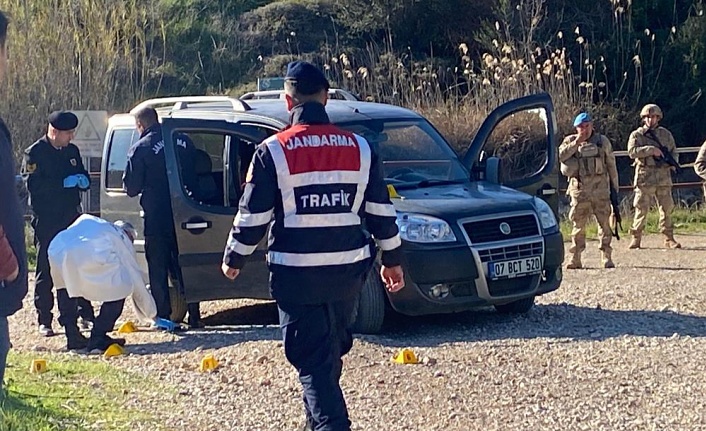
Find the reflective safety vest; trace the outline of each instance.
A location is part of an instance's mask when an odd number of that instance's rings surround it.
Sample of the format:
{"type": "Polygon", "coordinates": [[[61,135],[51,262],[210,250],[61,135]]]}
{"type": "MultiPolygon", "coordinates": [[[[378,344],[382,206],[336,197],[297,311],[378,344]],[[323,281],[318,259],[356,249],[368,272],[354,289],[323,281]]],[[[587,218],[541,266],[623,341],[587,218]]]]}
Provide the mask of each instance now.
{"type": "Polygon", "coordinates": [[[271,283],[273,298],[307,303],[344,298],[361,286],[371,266],[375,252],[370,233],[383,253],[383,264],[391,266],[400,263],[400,239],[396,223],[396,214],[383,179],[382,163],[364,138],[329,124],[298,124],[265,140],[258,148],[249,172],[245,193],[227,246],[224,261],[234,267],[241,267],[239,256],[246,256],[253,253],[267,226],[272,223],[267,257],[272,274],[271,283]]]}

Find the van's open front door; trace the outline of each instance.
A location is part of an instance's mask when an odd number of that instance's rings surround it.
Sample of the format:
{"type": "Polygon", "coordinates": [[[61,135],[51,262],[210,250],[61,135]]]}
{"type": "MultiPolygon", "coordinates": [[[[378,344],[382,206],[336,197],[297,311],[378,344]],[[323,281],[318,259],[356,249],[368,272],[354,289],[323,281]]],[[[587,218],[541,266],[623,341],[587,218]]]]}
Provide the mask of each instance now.
{"type": "Polygon", "coordinates": [[[488,157],[496,157],[500,159],[499,182],[504,185],[544,199],[552,208],[557,216],[559,200],[558,191],[559,179],[556,118],[551,97],[545,93],[528,96],[513,100],[502,105],[491,112],[478,131],[463,159],[464,164],[477,173],[483,162],[481,153],[486,161],[488,157]]]}
{"type": "Polygon", "coordinates": [[[266,265],[264,243],[259,247],[245,269],[235,281],[228,280],[221,272],[221,265],[224,248],[237,210],[237,204],[240,193],[238,145],[259,143],[265,136],[260,129],[226,121],[165,118],[162,123],[168,176],[179,253],[178,259],[185,298],[187,302],[234,298],[269,298],[268,273],[266,265]],[[185,184],[184,169],[187,163],[193,163],[196,180],[192,185],[185,184]],[[192,153],[186,153],[179,150],[186,136],[197,149],[192,153]]]}

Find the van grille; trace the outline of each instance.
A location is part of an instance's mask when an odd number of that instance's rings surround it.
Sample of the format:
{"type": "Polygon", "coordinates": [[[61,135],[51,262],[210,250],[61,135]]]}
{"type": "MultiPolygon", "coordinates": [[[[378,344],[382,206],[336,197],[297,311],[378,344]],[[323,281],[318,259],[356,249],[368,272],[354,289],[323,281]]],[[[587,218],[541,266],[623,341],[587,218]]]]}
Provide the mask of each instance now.
{"type": "Polygon", "coordinates": [[[534,256],[543,256],[543,242],[541,241],[530,243],[485,249],[478,250],[478,252],[482,262],[496,262],[534,256]]]}
{"type": "Polygon", "coordinates": [[[476,221],[464,223],[463,226],[470,240],[471,244],[475,244],[516,239],[531,236],[539,235],[539,231],[536,219],[534,215],[529,214],[525,215],[494,219],[476,221]],[[507,223],[511,231],[507,234],[501,232],[500,224],[507,223]]]}

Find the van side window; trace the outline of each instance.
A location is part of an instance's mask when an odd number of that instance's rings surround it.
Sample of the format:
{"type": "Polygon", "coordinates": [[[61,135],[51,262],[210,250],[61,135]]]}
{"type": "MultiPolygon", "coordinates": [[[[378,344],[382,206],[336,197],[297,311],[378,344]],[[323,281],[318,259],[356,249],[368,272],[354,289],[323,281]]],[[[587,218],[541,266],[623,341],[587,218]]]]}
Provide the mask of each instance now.
{"type": "MultiPolygon", "coordinates": [[[[256,147],[260,143],[249,142],[236,135],[214,131],[187,131],[175,131],[174,140],[177,146],[177,160],[180,167],[180,178],[181,184],[187,196],[202,205],[229,207],[237,207],[245,177],[256,147]]],[[[274,133],[275,130],[263,129],[263,137],[266,130],[268,135],[274,133]]]]}
{"type": "Polygon", "coordinates": [[[223,149],[228,135],[219,132],[195,131],[184,132],[178,131],[174,137],[176,148],[177,160],[180,167],[180,178],[182,186],[189,197],[198,202],[205,205],[216,205],[223,206],[224,198],[224,172],[223,149]]]}
{"type": "Polygon", "coordinates": [[[105,183],[106,189],[123,190],[123,186],[122,177],[127,164],[127,154],[130,147],[140,138],[135,128],[126,128],[124,129],[116,129],[112,132],[109,143],[108,159],[106,164],[107,168],[105,183]]]}

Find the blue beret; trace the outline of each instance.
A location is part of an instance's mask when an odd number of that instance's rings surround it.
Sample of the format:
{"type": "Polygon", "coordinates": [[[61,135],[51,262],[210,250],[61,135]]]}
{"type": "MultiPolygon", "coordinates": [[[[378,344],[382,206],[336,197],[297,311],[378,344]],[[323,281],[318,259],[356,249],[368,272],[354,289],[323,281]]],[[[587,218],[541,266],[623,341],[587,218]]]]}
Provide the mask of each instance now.
{"type": "Polygon", "coordinates": [[[76,115],[69,111],[54,111],[48,116],[48,121],[55,129],[63,131],[74,130],[78,125],[78,119],[76,115]]]}
{"type": "Polygon", "coordinates": [[[288,64],[285,80],[294,85],[298,92],[305,95],[315,94],[322,90],[328,90],[329,84],[321,70],[312,64],[302,61],[295,61],[288,64]]]}
{"type": "Polygon", "coordinates": [[[592,120],[590,114],[583,112],[585,113],[581,113],[575,117],[573,124],[574,127],[578,127],[581,124],[587,122],[591,122],[592,120]]]}

